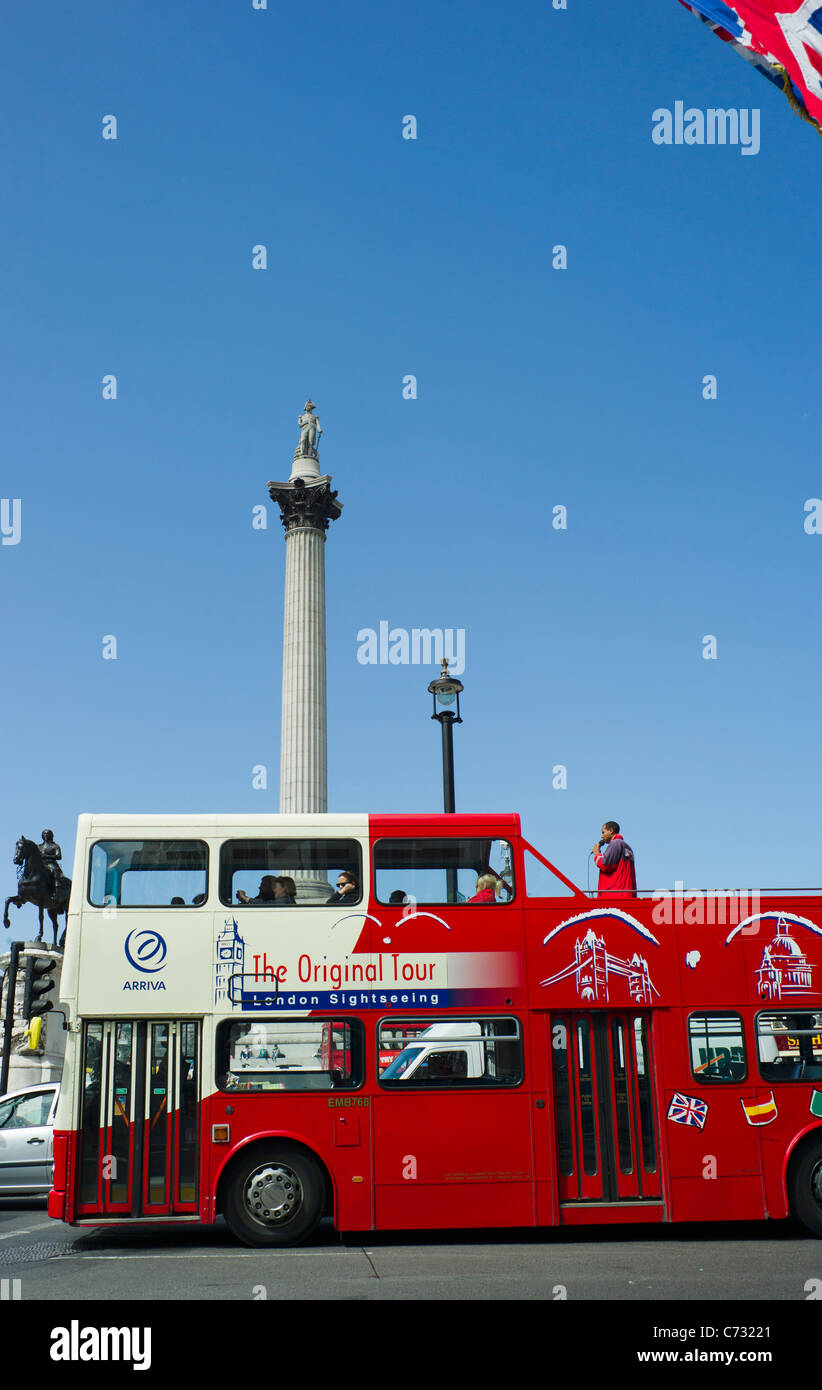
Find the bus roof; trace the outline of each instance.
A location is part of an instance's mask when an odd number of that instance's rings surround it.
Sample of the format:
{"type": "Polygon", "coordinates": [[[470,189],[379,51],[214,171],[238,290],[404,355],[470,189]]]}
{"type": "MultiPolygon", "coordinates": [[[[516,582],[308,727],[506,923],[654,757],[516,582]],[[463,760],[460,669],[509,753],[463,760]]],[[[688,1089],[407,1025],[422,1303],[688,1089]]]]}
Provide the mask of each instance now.
{"type": "Polygon", "coordinates": [[[378,813],[248,813],[145,813],[86,812],[78,816],[78,830],[90,835],[112,828],[184,827],[190,830],[247,827],[272,830],[313,828],[368,829],[377,834],[396,834],[404,830],[412,834],[425,830],[439,834],[504,832],[510,835],[520,835],[520,817],[518,813],[481,814],[429,813],[416,814],[378,813]]]}

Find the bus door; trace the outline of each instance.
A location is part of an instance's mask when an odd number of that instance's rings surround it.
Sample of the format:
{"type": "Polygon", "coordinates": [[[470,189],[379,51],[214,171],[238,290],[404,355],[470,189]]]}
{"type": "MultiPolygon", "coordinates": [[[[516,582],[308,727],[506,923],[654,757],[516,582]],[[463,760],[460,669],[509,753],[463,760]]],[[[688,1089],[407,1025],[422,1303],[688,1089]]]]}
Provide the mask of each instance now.
{"type": "Polygon", "coordinates": [[[200,1062],[201,1024],[194,1020],[156,1021],[87,1021],[83,1041],[83,1090],[79,1131],[80,1154],[77,1216],[90,1215],[156,1216],[197,1213],[198,1205],[200,1062]]]}
{"type": "Polygon", "coordinates": [[[558,1192],[560,1205],[569,1203],[661,1201],[657,1126],[653,1098],[651,1016],[627,1011],[622,1013],[602,1012],[551,1014],[549,1039],[554,1099],[558,1192]]]}

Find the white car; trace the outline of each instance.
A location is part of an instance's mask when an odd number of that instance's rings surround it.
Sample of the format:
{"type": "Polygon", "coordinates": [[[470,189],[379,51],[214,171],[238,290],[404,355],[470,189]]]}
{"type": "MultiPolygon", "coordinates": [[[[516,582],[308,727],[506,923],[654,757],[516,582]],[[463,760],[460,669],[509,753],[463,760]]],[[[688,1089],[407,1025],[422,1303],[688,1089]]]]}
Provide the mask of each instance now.
{"type": "Polygon", "coordinates": [[[60,1084],[52,1081],[7,1093],[0,1098],[0,1196],[46,1196],[52,1187],[53,1163],[53,1124],[60,1084]]]}

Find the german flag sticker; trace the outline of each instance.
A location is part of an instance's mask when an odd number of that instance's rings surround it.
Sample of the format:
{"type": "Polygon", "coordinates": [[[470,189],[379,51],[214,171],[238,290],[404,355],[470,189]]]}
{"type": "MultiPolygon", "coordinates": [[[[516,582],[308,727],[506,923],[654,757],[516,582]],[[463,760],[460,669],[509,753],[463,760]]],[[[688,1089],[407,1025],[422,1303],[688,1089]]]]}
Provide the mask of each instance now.
{"type": "Polygon", "coordinates": [[[777,1116],[777,1109],[772,1090],[767,1098],[741,1098],[741,1103],[748,1124],[752,1126],[764,1126],[772,1122],[777,1116]]]}

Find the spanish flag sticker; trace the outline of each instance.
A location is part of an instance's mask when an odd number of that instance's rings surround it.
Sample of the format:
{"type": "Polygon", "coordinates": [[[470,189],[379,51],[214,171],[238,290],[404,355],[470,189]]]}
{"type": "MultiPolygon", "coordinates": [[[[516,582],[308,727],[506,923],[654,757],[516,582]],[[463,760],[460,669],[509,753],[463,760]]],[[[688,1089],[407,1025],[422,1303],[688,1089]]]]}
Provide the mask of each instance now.
{"type": "Polygon", "coordinates": [[[752,1126],[763,1126],[772,1122],[777,1116],[777,1109],[772,1090],[768,1098],[740,1099],[748,1124],[752,1126]]]}
{"type": "Polygon", "coordinates": [[[822,1092],[815,1088],[812,1092],[810,1103],[810,1113],[817,1118],[822,1118],[822,1092]]]}

